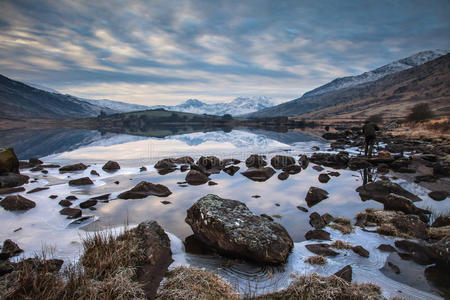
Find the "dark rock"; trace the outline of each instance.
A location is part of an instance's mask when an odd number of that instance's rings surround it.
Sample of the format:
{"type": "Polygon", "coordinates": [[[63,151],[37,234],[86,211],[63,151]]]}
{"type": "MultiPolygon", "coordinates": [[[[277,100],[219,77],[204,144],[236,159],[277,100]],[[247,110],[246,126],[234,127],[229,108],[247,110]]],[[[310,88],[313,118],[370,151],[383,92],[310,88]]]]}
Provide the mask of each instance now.
{"type": "Polygon", "coordinates": [[[445,200],[448,196],[449,195],[447,191],[433,191],[429,193],[428,196],[434,200],[439,201],[445,200]]]}
{"type": "Polygon", "coordinates": [[[351,283],[352,279],[352,267],[349,265],[348,265],[343,268],[335,273],[334,275],[338,277],[343,279],[348,282],[351,283]]]}
{"type": "Polygon", "coordinates": [[[72,204],[72,202],[68,200],[62,200],[59,202],[59,206],[60,205],[64,207],[70,207],[72,204]]]}
{"type": "Polygon", "coordinates": [[[278,174],[278,176],[277,176],[279,180],[285,180],[289,178],[289,174],[285,172],[280,172],[282,173],[278,174]]]}
{"type": "Polygon", "coordinates": [[[29,161],[30,164],[37,165],[43,164],[43,162],[37,158],[30,158],[29,161]]]}
{"type": "Polygon", "coordinates": [[[26,183],[28,183],[29,177],[29,176],[19,174],[10,172],[11,173],[1,173],[0,176],[0,188],[15,187],[20,186],[26,183]]]}
{"type": "Polygon", "coordinates": [[[312,168],[317,171],[320,172],[324,170],[324,168],[320,166],[316,165],[317,166],[313,166],[312,168]]]}
{"type": "Polygon", "coordinates": [[[19,162],[15,153],[12,147],[7,147],[9,148],[4,148],[0,149],[0,173],[12,173],[19,174],[19,162]]]}
{"type": "Polygon", "coordinates": [[[348,152],[342,151],[337,154],[323,153],[315,153],[311,156],[310,161],[316,164],[339,169],[340,168],[346,168],[348,164],[349,160],[348,152]]]}
{"type": "Polygon", "coordinates": [[[347,137],[347,133],[345,132],[328,132],[324,134],[323,133],[322,137],[327,140],[331,140],[344,139],[347,137]]]}
{"type": "Polygon", "coordinates": [[[403,169],[407,169],[408,167],[411,162],[411,160],[407,158],[398,158],[390,164],[390,167],[393,169],[398,171],[403,168],[403,169]]]}
{"type": "Polygon", "coordinates": [[[264,214],[261,214],[261,217],[263,217],[271,221],[274,221],[274,219],[270,216],[266,214],[262,213],[264,214]]]}
{"type": "Polygon", "coordinates": [[[309,222],[311,226],[318,230],[324,228],[326,225],[325,221],[322,218],[317,212],[314,212],[309,216],[310,220],[309,222]]]}
{"type": "Polygon", "coordinates": [[[352,251],[359,255],[363,257],[368,258],[370,254],[369,251],[368,251],[361,246],[360,245],[352,247],[352,251]]]}
{"type": "Polygon", "coordinates": [[[277,169],[281,169],[290,165],[294,165],[295,164],[295,160],[293,157],[289,156],[275,155],[271,160],[271,164],[273,168],[277,169]]]}
{"type": "Polygon", "coordinates": [[[219,170],[223,169],[223,165],[219,158],[218,158],[214,156],[201,156],[197,162],[197,165],[204,167],[207,170],[213,169],[217,169],[219,170]]]}
{"type": "Polygon", "coordinates": [[[8,274],[14,271],[15,267],[14,264],[6,260],[0,260],[0,277],[4,275],[8,274]]]}
{"type": "Polygon", "coordinates": [[[118,181],[114,181],[114,185],[115,184],[117,185],[121,183],[118,181]]]}
{"type": "Polygon", "coordinates": [[[180,167],[180,171],[183,172],[187,171],[189,168],[189,166],[187,165],[183,165],[180,167]]]}
{"type": "Polygon", "coordinates": [[[17,192],[21,192],[25,191],[25,188],[23,187],[13,187],[11,188],[0,188],[0,195],[16,193],[17,192]]]}
{"type": "Polygon", "coordinates": [[[330,176],[327,174],[323,173],[321,174],[320,174],[318,178],[319,182],[323,183],[327,183],[330,179],[330,176]]]}
{"type": "Polygon", "coordinates": [[[8,239],[3,242],[2,250],[1,252],[4,256],[11,257],[15,256],[23,252],[23,251],[16,243],[9,239],[8,239]]]}
{"type": "Polygon", "coordinates": [[[433,257],[433,251],[431,250],[425,245],[415,242],[407,240],[397,240],[399,241],[395,241],[395,246],[400,249],[410,253],[411,257],[411,259],[417,263],[422,265],[426,265],[434,263],[435,261],[433,257]]]}
{"type": "Polygon", "coordinates": [[[302,167],[298,165],[292,164],[293,165],[289,165],[283,168],[282,167],[282,171],[288,173],[290,175],[294,175],[300,173],[302,169],[302,167]]]}
{"type": "Polygon", "coordinates": [[[377,247],[380,251],[391,252],[396,252],[395,248],[388,244],[382,244],[377,247]]]}
{"type": "Polygon", "coordinates": [[[436,164],[433,168],[433,173],[435,176],[450,177],[450,163],[443,163],[441,164],[436,164]]]}
{"type": "Polygon", "coordinates": [[[436,288],[441,291],[443,295],[450,295],[450,285],[448,284],[450,281],[450,273],[446,267],[446,266],[433,265],[426,268],[424,272],[425,277],[428,282],[429,283],[436,288]]]}
{"type": "Polygon", "coordinates": [[[407,214],[414,214],[419,216],[424,222],[428,222],[428,218],[425,214],[429,214],[432,212],[417,207],[407,198],[396,194],[390,193],[386,199],[382,202],[385,210],[390,210],[401,211],[407,214]]]}
{"type": "Polygon", "coordinates": [[[67,200],[72,200],[70,201],[77,200],[79,199],[77,197],[73,195],[70,195],[65,198],[67,200]]]}
{"type": "Polygon", "coordinates": [[[173,162],[179,164],[194,164],[194,161],[192,157],[186,156],[182,156],[184,157],[181,157],[173,159],[173,162]]]}
{"type": "Polygon", "coordinates": [[[300,166],[304,169],[306,169],[307,168],[309,164],[309,160],[307,156],[305,155],[301,155],[298,162],[300,166]]]}
{"type": "Polygon", "coordinates": [[[328,225],[330,223],[334,220],[334,217],[328,213],[326,213],[321,216],[321,217],[325,223],[326,224],[328,225]]]}
{"type": "Polygon", "coordinates": [[[414,180],[415,183],[424,182],[436,182],[438,179],[438,177],[433,175],[418,175],[420,176],[416,176],[414,180]]]}
{"type": "Polygon", "coordinates": [[[421,201],[422,199],[415,195],[404,189],[399,185],[395,183],[391,182],[387,180],[377,180],[379,181],[369,183],[365,185],[361,186],[356,189],[360,196],[363,201],[371,199],[384,203],[384,201],[391,193],[405,197],[412,201],[412,202],[421,201]]]}
{"type": "Polygon", "coordinates": [[[98,196],[90,198],[92,200],[108,200],[110,195],[109,193],[107,194],[105,194],[98,196]]]}
{"type": "MultiPolygon", "coordinates": [[[[48,174],[48,172],[49,171],[45,170],[40,171],[44,174],[48,174]]],[[[45,175],[44,177],[46,177],[45,175]]]]}
{"type": "Polygon", "coordinates": [[[81,171],[87,169],[87,166],[82,163],[77,163],[79,164],[68,165],[61,167],[59,170],[60,173],[64,173],[77,171],[81,171]]]}
{"type": "Polygon", "coordinates": [[[235,200],[223,199],[215,195],[209,194],[196,202],[187,212],[186,222],[190,225],[194,233],[200,240],[224,253],[240,257],[244,257],[257,262],[274,263],[281,263],[285,262],[289,253],[293,247],[293,241],[287,232],[280,224],[271,221],[265,218],[253,215],[244,203],[235,200]]]}
{"type": "Polygon", "coordinates": [[[427,231],[427,225],[419,219],[419,217],[415,215],[398,215],[393,217],[391,221],[395,228],[402,233],[421,239],[426,239],[428,234],[427,231]]]}
{"type": "Polygon", "coordinates": [[[196,170],[192,170],[192,168],[187,174],[185,178],[185,181],[191,185],[200,185],[205,183],[209,181],[210,180],[208,176],[207,176],[203,173],[196,170]]]}
{"type": "Polygon", "coordinates": [[[302,206],[297,206],[297,210],[298,209],[304,212],[308,212],[308,209],[302,206]]]}
{"type": "Polygon", "coordinates": [[[30,194],[38,192],[45,190],[47,190],[50,188],[48,187],[39,187],[35,188],[27,192],[27,194],[30,194]]]}
{"type": "Polygon", "coordinates": [[[434,227],[438,227],[449,226],[450,224],[450,216],[446,215],[442,215],[438,217],[434,221],[431,226],[434,227]]]}
{"type": "Polygon", "coordinates": [[[266,166],[267,164],[267,162],[265,160],[265,156],[253,154],[254,155],[252,155],[246,159],[245,163],[248,168],[261,168],[266,166]]]}
{"type": "Polygon", "coordinates": [[[84,201],[79,204],[80,208],[85,209],[96,205],[98,201],[96,200],[91,199],[84,201]]]}
{"type": "Polygon", "coordinates": [[[49,198],[51,199],[55,199],[59,196],[55,195],[50,195],[49,198]]]}
{"type": "Polygon", "coordinates": [[[94,216],[84,216],[82,217],[77,219],[71,222],[68,226],[69,227],[81,225],[89,222],[94,220],[94,216]]]}
{"type": "Polygon", "coordinates": [[[147,170],[147,168],[143,166],[141,167],[140,168],[140,172],[148,171],[147,170]]]}
{"type": "Polygon", "coordinates": [[[217,185],[219,184],[213,181],[208,181],[208,185],[211,186],[217,185]]]}
{"type": "Polygon", "coordinates": [[[158,174],[161,175],[166,175],[175,171],[176,170],[176,166],[175,168],[168,168],[164,169],[164,168],[157,169],[158,174]]]}
{"type": "Polygon", "coordinates": [[[315,187],[310,187],[305,198],[305,199],[309,208],[315,205],[325,199],[328,198],[328,192],[322,189],[315,187]]]}
{"type": "Polygon", "coordinates": [[[336,171],[332,171],[328,172],[328,175],[335,177],[341,176],[340,175],[340,173],[336,171]]]}
{"type": "Polygon", "coordinates": [[[400,268],[396,265],[391,262],[387,262],[387,264],[392,270],[395,274],[400,274],[401,272],[400,273],[400,268]]]}
{"type": "Polygon", "coordinates": [[[305,235],[306,240],[331,240],[330,237],[330,233],[326,231],[319,229],[320,230],[315,229],[317,230],[312,230],[308,231],[305,235]]]}
{"type": "Polygon", "coordinates": [[[250,168],[246,171],[241,173],[241,174],[250,179],[254,181],[263,182],[267,180],[272,177],[275,173],[274,169],[270,167],[265,167],[263,168],[250,168]]]}
{"type": "Polygon", "coordinates": [[[232,165],[232,166],[227,167],[223,169],[224,172],[231,176],[233,176],[240,168],[240,167],[232,165]]]}
{"type": "Polygon", "coordinates": [[[352,170],[357,170],[367,168],[372,168],[373,166],[368,160],[367,158],[363,157],[354,157],[350,159],[348,163],[348,167],[352,170]]]}
{"type": "Polygon", "coordinates": [[[44,170],[44,167],[42,165],[38,165],[40,166],[37,166],[33,168],[30,169],[30,171],[35,172],[44,170]]]}
{"type": "Polygon", "coordinates": [[[94,176],[100,176],[100,174],[95,170],[91,170],[90,174],[94,176]]]}
{"type": "Polygon", "coordinates": [[[172,203],[169,201],[163,200],[165,201],[160,201],[162,204],[167,205],[172,203]]]}
{"type": "Polygon", "coordinates": [[[167,158],[165,159],[159,160],[154,166],[155,169],[175,169],[176,167],[176,165],[172,158],[167,158]]]}
{"type": "Polygon", "coordinates": [[[35,207],[36,203],[19,195],[11,195],[13,196],[8,196],[3,199],[0,203],[0,207],[1,206],[6,210],[13,211],[28,210],[35,207]]]}
{"type": "Polygon", "coordinates": [[[142,181],[130,190],[119,194],[118,198],[123,199],[140,199],[152,195],[160,197],[166,197],[173,193],[165,186],[160,184],[154,184],[146,181],[142,181]]]}
{"type": "Polygon", "coordinates": [[[450,235],[448,235],[444,237],[439,241],[431,245],[429,248],[432,253],[432,258],[435,262],[441,266],[446,267],[447,271],[450,266],[450,235]]]}
{"type": "Polygon", "coordinates": [[[309,244],[305,246],[308,250],[315,254],[325,256],[329,256],[333,257],[338,255],[339,253],[335,251],[330,249],[330,245],[326,244],[309,244]]]}
{"type": "Polygon", "coordinates": [[[109,161],[101,168],[105,171],[106,171],[110,172],[115,171],[120,169],[120,166],[117,162],[113,161],[109,161]]]}
{"type": "Polygon", "coordinates": [[[315,151],[321,150],[320,149],[320,147],[318,146],[312,146],[311,149],[315,151]]]}
{"type": "Polygon", "coordinates": [[[223,159],[222,162],[224,166],[231,165],[236,165],[240,163],[241,161],[237,159],[232,158],[230,159],[223,159]]]}
{"type": "Polygon", "coordinates": [[[401,168],[397,169],[397,172],[402,173],[416,173],[416,170],[414,169],[407,168],[403,167],[399,167],[401,168]]]}
{"type": "Polygon", "coordinates": [[[57,164],[45,164],[41,166],[44,168],[60,168],[61,166],[57,164]]]}
{"type": "Polygon", "coordinates": [[[72,186],[90,185],[94,184],[93,183],[92,180],[88,177],[83,177],[81,178],[80,178],[72,180],[69,181],[69,185],[72,186]]]}
{"type": "Polygon", "coordinates": [[[193,235],[191,235],[185,238],[184,245],[185,251],[188,253],[194,254],[205,255],[215,254],[216,253],[215,249],[210,247],[206,244],[193,235]]]}
{"type": "Polygon", "coordinates": [[[64,208],[58,212],[62,215],[66,215],[67,217],[67,219],[73,219],[78,218],[82,216],[82,212],[80,209],[76,208],[70,208],[66,207],[68,208],[64,208]]]}
{"type": "Polygon", "coordinates": [[[255,198],[259,198],[262,196],[258,195],[253,195],[250,197],[255,198]]]}

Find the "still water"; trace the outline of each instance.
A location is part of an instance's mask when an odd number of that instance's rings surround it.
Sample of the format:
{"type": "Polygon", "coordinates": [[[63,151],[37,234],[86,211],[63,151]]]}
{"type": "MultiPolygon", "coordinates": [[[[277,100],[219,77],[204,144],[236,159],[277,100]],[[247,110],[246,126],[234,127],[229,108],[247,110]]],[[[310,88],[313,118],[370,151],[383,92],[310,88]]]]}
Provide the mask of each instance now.
{"type": "MultiPolygon", "coordinates": [[[[344,217],[353,220],[357,213],[367,208],[382,208],[381,204],[371,200],[363,202],[355,189],[362,184],[362,172],[338,169],[340,176],[331,178],[328,183],[319,183],[318,174],[335,170],[328,168],[319,172],[313,169],[312,164],[306,169],[284,181],[279,180],[276,174],[265,182],[253,182],[239,173],[247,169],[243,162],[238,165],[241,169],[233,177],[223,172],[209,176],[219,185],[190,186],[184,183],[186,174],[178,170],[162,176],[152,167],[160,158],[190,156],[196,160],[202,155],[214,155],[220,158],[235,158],[243,161],[251,154],[265,154],[268,159],[277,154],[295,156],[313,153],[312,146],[319,147],[321,151],[328,151],[329,144],[314,133],[298,131],[280,132],[241,129],[229,131],[196,132],[180,135],[170,135],[162,138],[135,136],[86,130],[57,130],[0,132],[0,146],[12,145],[21,160],[39,156],[45,163],[68,164],[82,162],[90,166],[88,170],[60,175],[57,169],[48,169],[48,174],[26,170],[21,171],[37,181],[24,185],[27,191],[37,187],[49,186],[48,190],[31,194],[21,193],[26,197],[36,202],[36,207],[24,213],[11,213],[0,208],[0,239],[12,238],[25,250],[24,256],[31,256],[44,250],[66,261],[76,261],[81,253],[81,239],[92,232],[102,230],[118,234],[126,225],[130,227],[149,219],[156,220],[170,236],[175,260],[171,267],[186,264],[209,269],[221,275],[242,292],[258,289],[258,293],[268,292],[285,287],[290,281],[290,274],[295,273],[305,274],[315,272],[328,276],[346,265],[352,264],[355,279],[360,282],[371,281],[381,286],[385,296],[399,295],[408,299],[428,299],[442,295],[442,291],[424,278],[422,265],[414,273],[397,278],[381,271],[389,254],[376,249],[380,243],[393,245],[395,239],[365,232],[357,228],[354,234],[346,235],[327,227],[333,241],[339,239],[363,246],[370,252],[370,258],[363,258],[350,251],[343,251],[324,266],[314,266],[304,263],[305,258],[312,255],[305,247],[311,241],[305,241],[304,234],[313,228],[309,225],[309,216],[311,212],[329,213],[335,217],[344,217]],[[193,233],[184,221],[187,209],[199,198],[210,193],[244,202],[253,213],[270,215],[287,229],[295,243],[295,247],[286,265],[282,267],[257,266],[240,261],[226,259],[216,255],[186,253],[182,242],[193,233]],[[61,208],[57,203],[69,195],[74,195],[79,199],[74,202],[73,207],[92,197],[110,193],[109,202],[96,204],[96,210],[83,209],[83,216],[93,216],[82,224],[74,225],[58,213],[61,208]],[[119,200],[117,195],[144,180],[165,185],[173,192],[168,198],[149,197],[138,200],[119,200]],[[298,210],[297,206],[307,207],[304,197],[311,186],[323,188],[329,192],[329,198],[310,208],[308,213],[298,210]],[[70,187],[67,180],[88,176],[95,182],[91,187],[70,187]],[[114,173],[107,173],[100,168],[110,159],[120,163],[121,169],[114,173]],[[419,285],[408,278],[418,274],[423,277],[419,285]],[[89,175],[92,170],[96,170],[101,176],[89,175]],[[171,201],[168,205],[161,204],[162,200],[171,201]],[[143,165],[148,169],[143,172],[139,170],[143,165]],[[57,199],[50,199],[49,195],[57,195],[57,199]]],[[[418,206],[446,210],[450,209],[449,201],[435,202],[427,196],[428,190],[409,182],[396,180],[405,188],[419,195],[423,200],[418,206]]],[[[348,149],[349,152],[358,153],[360,149],[348,149]]]]}

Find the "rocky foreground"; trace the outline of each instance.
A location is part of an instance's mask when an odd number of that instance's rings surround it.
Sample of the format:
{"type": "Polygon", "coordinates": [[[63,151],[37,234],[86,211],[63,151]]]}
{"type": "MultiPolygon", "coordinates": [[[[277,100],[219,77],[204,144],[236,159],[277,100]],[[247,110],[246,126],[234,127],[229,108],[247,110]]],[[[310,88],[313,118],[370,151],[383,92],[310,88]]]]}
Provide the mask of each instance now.
{"type": "MultiPolygon", "coordinates": [[[[312,242],[305,246],[313,255],[304,260],[311,264],[327,264],[327,257],[339,256],[342,250],[349,250],[366,259],[371,254],[361,245],[351,245],[341,241],[331,241],[327,226],[349,235],[357,225],[367,232],[396,237],[395,247],[383,244],[378,247],[382,251],[397,252],[422,265],[435,264],[447,273],[450,266],[450,215],[433,216],[433,212],[416,206],[422,199],[381,175],[391,171],[432,189],[429,196],[436,201],[444,201],[448,196],[448,179],[450,172],[450,144],[448,140],[405,140],[385,135],[380,139],[387,144],[374,157],[352,156],[347,152],[316,152],[310,157],[300,154],[298,160],[291,156],[276,155],[268,162],[264,155],[252,155],[245,160],[246,170],[241,171],[241,175],[258,182],[266,181],[276,174],[279,180],[287,180],[312,164],[319,173],[318,180],[323,183],[341,174],[337,171],[323,173],[323,166],[339,169],[363,170],[374,169],[382,176],[375,183],[369,178],[357,189],[362,201],[373,200],[383,204],[383,210],[368,209],[355,216],[356,222],[326,214],[311,213],[309,217],[311,228],[304,237],[312,242]],[[415,152],[406,157],[406,152],[415,152]]],[[[63,264],[61,260],[36,258],[15,263],[8,260],[24,251],[13,240],[4,241],[0,256],[0,272],[1,296],[6,299],[28,298],[71,299],[101,295],[110,297],[141,298],[153,299],[171,261],[170,242],[165,232],[156,222],[148,221],[116,238],[97,236],[84,243],[84,253],[79,262],[84,272],[72,270],[73,277],[65,278],[59,270],[63,264]],[[119,282],[123,282],[122,289],[113,289],[119,282]],[[49,281],[40,281],[42,277],[49,277],[49,281]],[[37,288],[28,290],[27,284],[37,288]]],[[[198,199],[187,212],[186,221],[191,227],[196,239],[221,254],[259,263],[282,264],[286,262],[293,247],[292,239],[284,228],[267,215],[255,216],[244,203],[210,194],[198,199]]],[[[36,207],[32,194],[49,188],[42,187],[25,192],[23,185],[31,180],[28,176],[20,174],[20,169],[45,173],[48,168],[58,168],[60,173],[76,173],[90,168],[82,163],[64,166],[46,165],[38,159],[19,161],[11,148],[0,150],[0,196],[0,206],[9,211],[26,211],[36,207]]],[[[214,156],[202,156],[196,162],[191,157],[169,158],[158,161],[155,166],[161,176],[178,170],[186,173],[184,185],[217,184],[210,179],[213,175],[222,172],[234,177],[240,170],[238,159],[220,159],[214,156]]],[[[380,290],[373,286],[359,286],[352,283],[352,268],[348,266],[331,277],[323,278],[314,275],[297,279],[296,285],[280,292],[259,298],[266,299],[294,299],[308,290],[307,285],[325,285],[334,287],[339,298],[346,299],[352,295],[354,299],[381,298],[380,290]]],[[[83,222],[83,211],[94,210],[97,204],[111,200],[107,193],[76,204],[77,196],[70,195],[58,203],[62,208],[59,213],[76,222],[83,222]]],[[[182,284],[176,292],[169,283],[180,284],[180,277],[187,280],[195,274],[203,278],[213,275],[174,271],[170,272],[158,296],[162,299],[185,299],[181,296],[190,294],[190,287],[182,284]]],[[[172,193],[166,186],[144,181],[118,195],[120,199],[140,199],[148,197],[169,197],[172,193]]],[[[334,149],[361,146],[361,137],[357,128],[345,131],[325,134],[324,138],[334,140],[330,146],[334,149]]],[[[306,213],[330,195],[326,190],[311,186],[305,198],[308,208],[298,206],[299,210],[306,213]]],[[[90,186],[98,175],[93,169],[89,176],[72,179],[67,184],[73,186],[90,186]]],[[[121,169],[117,162],[109,161],[102,168],[109,173],[121,169]]],[[[236,298],[225,282],[220,284],[227,298],[236,298]]],[[[329,295],[324,291],[307,298],[329,295]]],[[[197,296],[201,298],[206,295],[199,290],[197,296]]]]}

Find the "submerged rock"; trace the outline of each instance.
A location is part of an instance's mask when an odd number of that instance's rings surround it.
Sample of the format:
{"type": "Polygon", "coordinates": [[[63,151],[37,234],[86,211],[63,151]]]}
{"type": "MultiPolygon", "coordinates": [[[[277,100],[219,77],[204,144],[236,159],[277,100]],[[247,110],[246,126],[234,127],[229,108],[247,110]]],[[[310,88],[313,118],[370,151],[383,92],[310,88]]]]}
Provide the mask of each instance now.
{"type": "Polygon", "coordinates": [[[396,252],[395,248],[392,246],[388,244],[382,244],[377,247],[380,251],[389,252],[396,252]]]}
{"type": "Polygon", "coordinates": [[[100,176],[100,174],[95,170],[91,170],[90,174],[96,176],[100,176]]]}
{"type": "Polygon", "coordinates": [[[123,199],[140,199],[152,195],[160,197],[167,197],[173,193],[165,186],[160,184],[154,184],[146,181],[142,181],[130,190],[122,193],[118,195],[118,198],[123,199]]]}
{"type": "Polygon", "coordinates": [[[0,207],[1,206],[6,210],[13,211],[28,210],[35,207],[36,203],[33,201],[25,198],[19,195],[11,195],[13,196],[8,196],[3,199],[0,203],[0,207]]]}
{"type": "Polygon", "coordinates": [[[250,168],[246,171],[240,173],[250,179],[254,181],[263,182],[267,180],[272,177],[275,173],[274,169],[270,167],[266,167],[262,168],[250,168]]]}
{"type": "Polygon", "coordinates": [[[273,168],[277,169],[281,169],[286,167],[290,165],[295,165],[295,160],[294,158],[290,156],[276,155],[271,160],[271,164],[273,168]]]}
{"type": "Polygon", "coordinates": [[[387,180],[377,180],[379,181],[369,183],[365,185],[361,186],[356,189],[360,196],[363,201],[371,199],[382,202],[383,203],[385,200],[391,193],[405,197],[414,202],[418,201],[422,201],[422,199],[401,187],[401,186],[395,183],[391,182],[387,180]]]}
{"type": "Polygon", "coordinates": [[[311,207],[315,205],[323,200],[328,198],[328,192],[322,189],[315,187],[310,187],[305,198],[308,207],[311,207]]]}
{"type": "Polygon", "coordinates": [[[105,171],[109,171],[110,172],[115,171],[120,169],[120,165],[117,162],[113,161],[109,161],[101,168],[105,171]]]}
{"type": "Polygon", "coordinates": [[[396,194],[390,193],[386,199],[382,202],[385,210],[390,210],[401,211],[407,214],[414,214],[419,216],[423,222],[428,222],[428,218],[425,214],[429,214],[432,212],[417,207],[407,198],[396,194]]]}
{"type": "Polygon", "coordinates": [[[265,160],[265,156],[253,154],[254,155],[252,155],[246,159],[245,163],[248,168],[261,168],[266,166],[267,164],[267,162],[265,160]]]}
{"type": "Polygon", "coordinates": [[[81,178],[80,178],[72,180],[69,181],[69,185],[72,186],[90,185],[94,184],[93,183],[92,180],[88,177],[83,177],[81,178]]]}
{"type": "Polygon", "coordinates": [[[78,164],[68,165],[64,166],[59,169],[60,174],[61,173],[65,173],[77,171],[81,171],[87,169],[87,166],[82,163],[76,163],[78,164]]]}
{"type": "Polygon", "coordinates": [[[76,208],[72,208],[66,207],[59,211],[60,214],[62,215],[66,215],[67,217],[67,219],[73,219],[78,218],[82,216],[82,212],[80,209],[76,208]]]}
{"type": "Polygon", "coordinates": [[[325,256],[329,256],[333,257],[338,255],[339,253],[335,251],[330,249],[330,245],[326,244],[309,244],[305,246],[308,250],[315,254],[325,256]]]}
{"type": "Polygon", "coordinates": [[[72,204],[72,202],[68,200],[61,200],[58,204],[64,207],[70,207],[72,204]]]}
{"type": "Polygon", "coordinates": [[[240,257],[244,257],[259,262],[274,263],[276,264],[285,262],[289,253],[293,247],[293,241],[285,229],[281,225],[266,218],[252,214],[245,204],[235,200],[223,199],[215,195],[210,194],[198,200],[187,212],[186,222],[190,225],[194,233],[200,240],[224,253],[240,257]]]}
{"type": "Polygon", "coordinates": [[[196,170],[192,170],[192,168],[187,174],[185,178],[185,181],[191,185],[200,185],[205,183],[209,181],[210,179],[208,176],[201,172],[196,170]]]}
{"type": "Polygon", "coordinates": [[[45,190],[47,190],[50,188],[48,187],[39,187],[35,188],[27,192],[27,194],[30,194],[38,192],[45,190]]]}

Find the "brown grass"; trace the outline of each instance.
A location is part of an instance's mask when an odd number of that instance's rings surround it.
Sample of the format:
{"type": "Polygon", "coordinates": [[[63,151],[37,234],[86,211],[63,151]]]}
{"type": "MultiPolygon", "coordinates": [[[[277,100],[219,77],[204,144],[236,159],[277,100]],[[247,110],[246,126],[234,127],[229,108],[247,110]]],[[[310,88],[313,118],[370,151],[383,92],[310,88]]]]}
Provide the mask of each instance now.
{"type": "Polygon", "coordinates": [[[337,217],[333,219],[333,221],[328,226],[332,228],[340,231],[344,234],[349,234],[355,231],[354,230],[354,229],[352,225],[351,226],[351,221],[348,219],[340,217],[337,217]]]}
{"type": "Polygon", "coordinates": [[[317,256],[311,256],[304,260],[305,262],[310,264],[313,265],[323,265],[327,263],[327,259],[324,257],[320,255],[315,255],[317,256]]]}
{"type": "Polygon", "coordinates": [[[397,128],[390,132],[391,133],[396,136],[404,136],[405,138],[412,139],[432,138],[439,139],[450,139],[450,117],[443,117],[417,123],[411,122],[404,123],[401,127],[397,128]]]}
{"type": "Polygon", "coordinates": [[[353,247],[350,243],[339,240],[337,240],[330,244],[330,246],[336,249],[342,250],[344,249],[348,250],[353,248],[353,247]]]}

